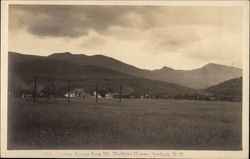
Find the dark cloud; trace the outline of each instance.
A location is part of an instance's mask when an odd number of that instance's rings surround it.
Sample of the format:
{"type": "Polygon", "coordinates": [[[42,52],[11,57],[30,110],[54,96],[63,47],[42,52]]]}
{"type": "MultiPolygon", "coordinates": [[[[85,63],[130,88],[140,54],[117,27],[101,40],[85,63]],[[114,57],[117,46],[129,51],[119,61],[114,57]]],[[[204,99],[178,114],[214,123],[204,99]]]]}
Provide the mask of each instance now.
{"type": "Polygon", "coordinates": [[[42,52],[46,50],[50,53],[64,51],[66,50],[80,52],[85,49],[95,52],[103,51],[109,53],[108,56],[117,57],[124,56],[125,61],[129,59],[138,63],[143,63],[140,57],[147,57],[158,62],[151,63],[152,65],[162,65],[170,63],[177,63],[172,59],[182,58],[190,61],[192,65],[197,62],[216,61],[223,63],[231,61],[240,65],[242,61],[241,55],[242,51],[242,28],[243,23],[242,16],[242,7],[232,6],[208,6],[204,7],[198,6],[127,6],[63,5],[10,5],[9,12],[9,48],[13,50],[22,50],[19,52],[42,52]],[[135,58],[135,55],[140,58],[135,58]]]}
{"type": "MultiPolygon", "coordinates": [[[[10,5],[10,28],[18,28],[14,26],[26,28],[25,29],[29,32],[35,35],[42,36],[68,37],[76,37],[84,35],[87,35],[89,31],[93,30],[99,33],[105,33],[105,31],[111,27],[115,26],[130,27],[134,27],[137,22],[131,22],[132,17],[126,18],[126,14],[133,12],[139,13],[148,8],[149,7],[135,7],[119,6],[121,7],[113,6],[83,6],[43,5],[10,5]],[[16,19],[15,21],[12,21],[12,17],[16,19]]],[[[148,10],[155,10],[155,7],[148,10]]]]}
{"type": "MultiPolygon", "coordinates": [[[[99,6],[91,5],[93,6],[79,5],[10,5],[10,14],[9,18],[10,28],[20,29],[24,28],[29,32],[37,36],[64,37],[77,37],[87,35],[91,31],[95,31],[101,34],[108,34],[108,30],[113,27],[132,28],[143,30],[151,29],[155,27],[179,25],[218,25],[222,27],[229,24],[233,20],[237,22],[238,15],[240,12],[236,14],[233,12],[238,11],[237,7],[230,9],[223,7],[205,7],[163,6],[99,6]],[[230,19],[233,15],[234,17],[230,19]]],[[[237,27],[240,25],[230,25],[230,27],[237,27]]],[[[175,43],[173,39],[173,43],[175,43]]]]}

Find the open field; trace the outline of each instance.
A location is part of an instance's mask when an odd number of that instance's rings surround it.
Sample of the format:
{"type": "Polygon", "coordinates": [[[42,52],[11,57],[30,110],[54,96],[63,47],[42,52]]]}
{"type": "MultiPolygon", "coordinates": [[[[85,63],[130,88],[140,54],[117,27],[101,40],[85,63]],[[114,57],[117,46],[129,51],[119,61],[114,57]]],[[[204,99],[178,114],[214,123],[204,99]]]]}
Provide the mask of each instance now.
{"type": "Polygon", "coordinates": [[[241,103],[235,102],[209,101],[175,100],[154,100],[146,99],[124,100],[119,104],[117,99],[109,102],[103,101],[97,104],[92,101],[74,101],[68,102],[64,101],[47,103],[34,103],[15,98],[9,100],[8,129],[8,149],[169,149],[218,150],[241,150],[241,124],[242,110],[241,103]]]}

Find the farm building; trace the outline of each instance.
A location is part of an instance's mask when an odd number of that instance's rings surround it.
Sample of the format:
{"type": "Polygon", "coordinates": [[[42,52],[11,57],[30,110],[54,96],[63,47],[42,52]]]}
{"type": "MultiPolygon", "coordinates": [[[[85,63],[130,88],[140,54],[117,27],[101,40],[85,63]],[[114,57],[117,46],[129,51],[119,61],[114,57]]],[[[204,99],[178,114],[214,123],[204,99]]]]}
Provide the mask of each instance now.
{"type": "Polygon", "coordinates": [[[93,93],[93,97],[96,97],[96,94],[97,94],[97,97],[100,98],[104,98],[103,95],[102,97],[100,93],[97,93],[96,92],[95,90],[93,93]]]}
{"type": "Polygon", "coordinates": [[[75,97],[75,94],[71,92],[68,93],[68,91],[65,95],[65,97],[75,97]]]}
{"type": "Polygon", "coordinates": [[[112,93],[107,93],[105,94],[105,98],[110,99],[110,98],[114,98],[115,95],[120,95],[118,93],[114,92],[112,93]]]}
{"type": "Polygon", "coordinates": [[[22,98],[32,98],[32,94],[22,94],[22,98]]]}
{"type": "Polygon", "coordinates": [[[217,97],[213,96],[208,96],[208,100],[213,101],[217,100],[217,97]]]}
{"type": "Polygon", "coordinates": [[[92,96],[84,91],[86,90],[82,88],[76,88],[74,89],[68,93],[68,91],[65,95],[65,97],[73,97],[84,98],[88,98],[92,96]]]}

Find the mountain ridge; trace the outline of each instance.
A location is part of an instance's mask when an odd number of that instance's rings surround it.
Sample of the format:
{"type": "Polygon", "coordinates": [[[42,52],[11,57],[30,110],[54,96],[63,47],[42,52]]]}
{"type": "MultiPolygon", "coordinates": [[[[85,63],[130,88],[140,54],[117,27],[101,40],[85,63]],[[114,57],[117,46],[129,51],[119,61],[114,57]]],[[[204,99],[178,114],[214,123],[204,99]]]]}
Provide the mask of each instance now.
{"type": "Polygon", "coordinates": [[[9,91],[15,94],[19,94],[25,91],[29,92],[33,90],[34,82],[34,77],[43,77],[38,79],[37,86],[37,91],[44,89],[57,92],[60,96],[64,95],[68,88],[67,80],[72,80],[71,84],[71,88],[79,88],[84,87],[89,92],[93,92],[96,88],[96,82],[99,82],[99,88],[112,90],[119,93],[119,85],[122,84],[122,92],[125,94],[135,94],[139,95],[152,93],[150,94],[159,95],[163,94],[174,95],[180,93],[186,93],[191,92],[196,93],[201,91],[181,86],[177,84],[160,81],[141,78],[132,76],[106,68],[90,65],[78,65],[74,63],[67,61],[55,59],[38,59],[26,61],[17,62],[10,65],[9,70],[9,91]]]}
{"type": "MultiPolygon", "coordinates": [[[[76,54],[69,52],[63,52],[53,53],[49,55],[45,56],[39,55],[35,55],[19,53],[14,51],[9,51],[9,53],[12,53],[20,55],[29,56],[37,56],[43,58],[56,56],[54,55],[62,55],[66,54],[67,55],[79,56],[94,57],[92,56],[108,57],[108,58],[116,60],[122,62],[121,60],[118,60],[112,57],[101,54],[90,55],[82,54],[84,53],[76,54]]],[[[157,69],[149,69],[141,68],[131,65],[133,64],[128,64],[128,65],[144,70],[149,70],[151,71],[158,70],[166,68],[173,70],[184,71],[189,71],[198,69],[208,66],[213,65],[220,66],[233,67],[231,68],[243,69],[235,66],[232,66],[226,65],[215,63],[210,62],[197,68],[185,69],[177,69],[167,66],[162,66],[161,68],[157,69]]]]}
{"type": "Polygon", "coordinates": [[[213,94],[219,96],[217,95],[234,96],[242,96],[242,75],[241,77],[230,79],[226,81],[224,81],[216,85],[214,85],[208,88],[207,89],[208,92],[213,93],[213,94]]]}
{"type": "Polygon", "coordinates": [[[48,56],[43,56],[27,55],[14,52],[9,52],[10,61],[14,62],[19,62],[27,60],[43,59],[58,59],[72,62],[79,65],[90,65],[107,68],[116,71],[127,74],[132,76],[154,80],[175,83],[187,87],[198,89],[202,89],[219,83],[232,78],[237,77],[242,75],[242,69],[230,66],[221,65],[219,64],[209,63],[199,68],[190,70],[176,70],[170,67],[164,66],[160,69],[153,70],[141,69],[110,57],[102,55],[94,55],[90,56],[82,54],[73,54],[69,52],[58,53],[54,53],[48,56]]]}

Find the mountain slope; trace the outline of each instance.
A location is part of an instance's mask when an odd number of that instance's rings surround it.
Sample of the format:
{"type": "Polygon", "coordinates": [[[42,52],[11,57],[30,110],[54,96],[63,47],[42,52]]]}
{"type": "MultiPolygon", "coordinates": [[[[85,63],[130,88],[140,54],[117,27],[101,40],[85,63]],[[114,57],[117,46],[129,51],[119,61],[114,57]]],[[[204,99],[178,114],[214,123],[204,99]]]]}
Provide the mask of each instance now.
{"type": "Polygon", "coordinates": [[[53,59],[57,59],[70,61],[76,63],[74,64],[83,65],[91,65],[96,66],[103,67],[114,70],[120,72],[130,75],[138,77],[151,79],[160,80],[160,76],[159,78],[158,75],[154,73],[149,70],[140,69],[122,62],[113,58],[101,55],[86,56],[86,55],[81,54],[75,55],[77,54],[72,54],[68,52],[64,53],[55,53],[49,56],[48,57],[48,58],[53,59]]]}
{"type": "Polygon", "coordinates": [[[175,84],[141,78],[136,77],[122,73],[109,69],[101,67],[89,65],[78,65],[74,63],[62,60],[46,58],[44,59],[33,60],[18,62],[16,62],[10,65],[9,70],[9,89],[13,92],[17,92],[25,90],[29,90],[31,91],[34,85],[34,78],[38,76],[39,77],[47,77],[61,79],[65,79],[65,81],[61,81],[55,80],[54,81],[38,79],[37,87],[40,89],[45,88],[55,88],[55,87],[65,93],[67,90],[67,80],[71,78],[71,88],[79,88],[83,87],[91,91],[96,90],[96,80],[99,80],[99,88],[107,88],[118,92],[120,84],[122,85],[122,89],[123,93],[128,94],[145,94],[149,93],[154,94],[167,94],[172,95],[180,93],[189,93],[191,92],[196,93],[199,91],[191,89],[175,84]],[[80,81],[73,81],[77,79],[87,79],[80,81]]]}
{"type": "Polygon", "coordinates": [[[90,65],[83,66],[72,63],[67,61],[52,59],[40,59],[36,60],[20,62],[13,63],[9,68],[11,73],[30,79],[32,79],[37,76],[40,77],[44,77],[63,78],[67,79],[84,78],[108,78],[113,77],[111,78],[116,78],[116,76],[120,76],[123,78],[127,77],[127,76],[119,72],[114,71],[109,69],[97,67],[98,66],[88,66],[90,65]]]}
{"type": "Polygon", "coordinates": [[[212,86],[207,89],[207,91],[212,93],[216,95],[220,95],[233,96],[242,96],[242,77],[238,77],[240,78],[236,78],[225,81],[217,85],[212,86]]]}
{"type": "Polygon", "coordinates": [[[9,51],[8,55],[8,59],[9,63],[13,63],[26,61],[30,61],[39,59],[43,59],[47,57],[42,56],[30,55],[22,54],[15,52],[9,51]]]}
{"type": "Polygon", "coordinates": [[[177,83],[181,85],[186,86],[191,88],[195,88],[199,89],[206,88],[213,85],[217,84],[226,80],[241,76],[242,76],[242,70],[238,68],[221,65],[210,63],[198,69],[190,70],[175,70],[170,68],[164,67],[163,68],[158,70],[154,70],[153,72],[157,74],[165,81],[177,83]]]}

